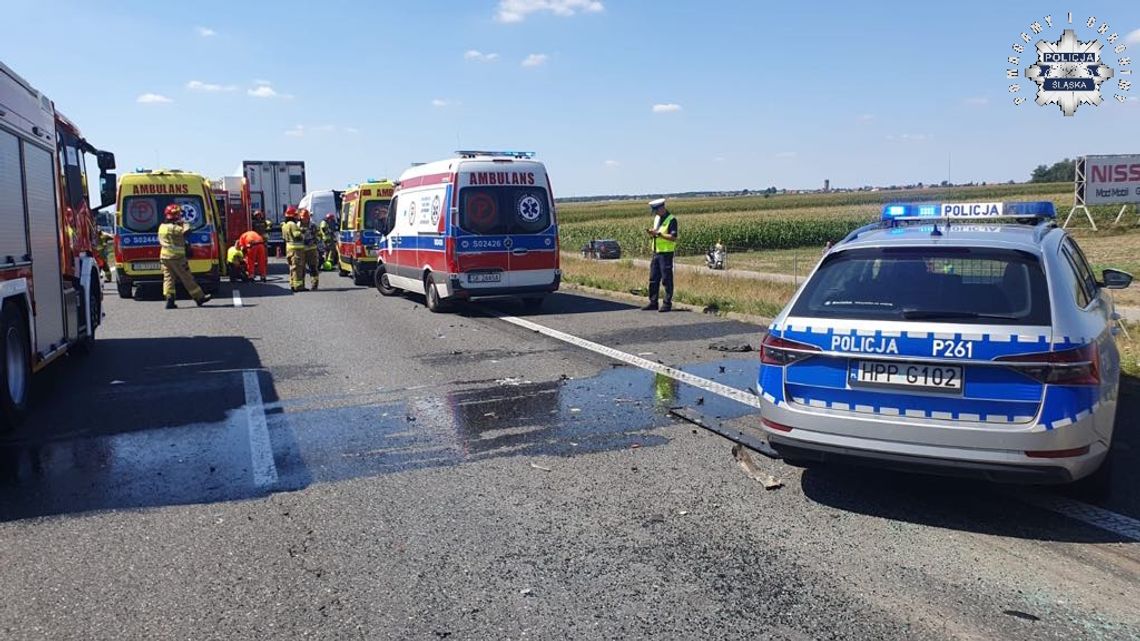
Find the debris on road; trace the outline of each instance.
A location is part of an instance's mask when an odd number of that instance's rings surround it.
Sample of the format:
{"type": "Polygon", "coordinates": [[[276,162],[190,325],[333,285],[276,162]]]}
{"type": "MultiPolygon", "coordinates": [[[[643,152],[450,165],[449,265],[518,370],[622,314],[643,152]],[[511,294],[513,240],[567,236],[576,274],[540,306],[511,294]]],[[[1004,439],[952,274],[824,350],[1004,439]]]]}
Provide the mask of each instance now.
{"type": "Polygon", "coordinates": [[[761,483],[767,491],[783,487],[783,482],[775,477],[760,470],[744,447],[739,444],[734,444],[731,451],[734,458],[749,477],[761,483]]]}
{"type": "Polygon", "coordinates": [[[525,589],[520,590],[519,594],[522,596],[530,596],[533,594],[533,590],[529,588],[525,588],[525,589]]]}
{"type": "Polygon", "coordinates": [[[1003,614],[1028,621],[1039,621],[1041,617],[1022,611],[1009,609],[1003,611],[1003,614]]]}
{"type": "Polygon", "coordinates": [[[747,434],[742,430],[736,427],[725,425],[722,421],[709,418],[688,407],[674,407],[669,409],[669,415],[702,428],[772,459],[781,459],[780,455],[772,449],[764,439],[752,434],[747,434]]]}
{"type": "Polygon", "coordinates": [[[501,386],[518,386],[522,385],[525,381],[520,377],[505,377],[507,378],[497,379],[496,378],[495,383],[501,386]]]}
{"type": "Polygon", "coordinates": [[[722,341],[715,343],[711,343],[707,349],[725,352],[745,353],[755,351],[751,344],[731,341],[722,341]]]}
{"type": "Polygon", "coordinates": [[[641,444],[636,442],[634,444],[633,442],[630,446],[631,449],[639,449],[641,446],[641,444]]]}
{"type": "Polygon", "coordinates": [[[541,465],[534,463],[530,463],[530,466],[535,469],[547,472],[552,472],[552,468],[541,465]]]}

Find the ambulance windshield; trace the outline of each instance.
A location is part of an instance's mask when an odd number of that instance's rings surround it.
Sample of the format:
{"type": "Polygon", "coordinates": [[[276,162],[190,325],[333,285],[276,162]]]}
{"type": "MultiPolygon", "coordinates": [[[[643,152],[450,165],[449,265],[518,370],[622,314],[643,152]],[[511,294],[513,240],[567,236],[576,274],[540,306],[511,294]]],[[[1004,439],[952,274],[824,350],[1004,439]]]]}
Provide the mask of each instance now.
{"type": "Polygon", "coordinates": [[[381,233],[387,233],[389,228],[388,224],[389,200],[384,198],[383,200],[373,200],[367,201],[364,205],[364,229],[377,231],[381,233]]]}
{"type": "Polygon", "coordinates": [[[1050,309],[1047,283],[1038,259],[1028,253],[1002,249],[956,247],[924,248],[877,248],[846,250],[829,256],[806,285],[791,312],[792,316],[877,320],[922,320],[936,322],[1009,325],[1050,325],[1050,309]]]}
{"type": "Polygon", "coordinates": [[[459,227],[468,232],[484,235],[519,234],[536,234],[546,230],[552,225],[552,217],[549,208],[549,201],[546,190],[539,187],[491,186],[465,187],[460,193],[459,227]]]}
{"type": "Polygon", "coordinates": [[[172,203],[181,206],[183,221],[188,223],[190,229],[198,229],[206,224],[202,199],[198,196],[148,195],[150,196],[128,196],[123,201],[122,226],[131,232],[144,233],[156,232],[159,225],[163,220],[166,207],[172,203]]]}

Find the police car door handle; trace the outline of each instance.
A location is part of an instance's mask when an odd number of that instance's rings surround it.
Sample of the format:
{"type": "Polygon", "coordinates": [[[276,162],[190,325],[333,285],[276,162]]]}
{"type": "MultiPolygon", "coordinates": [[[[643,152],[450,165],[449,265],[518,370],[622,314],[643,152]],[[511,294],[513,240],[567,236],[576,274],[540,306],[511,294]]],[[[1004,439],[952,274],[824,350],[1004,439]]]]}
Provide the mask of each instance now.
{"type": "Polygon", "coordinates": [[[528,253],[530,251],[526,248],[516,248],[512,250],[512,254],[515,255],[524,255],[528,253]]]}

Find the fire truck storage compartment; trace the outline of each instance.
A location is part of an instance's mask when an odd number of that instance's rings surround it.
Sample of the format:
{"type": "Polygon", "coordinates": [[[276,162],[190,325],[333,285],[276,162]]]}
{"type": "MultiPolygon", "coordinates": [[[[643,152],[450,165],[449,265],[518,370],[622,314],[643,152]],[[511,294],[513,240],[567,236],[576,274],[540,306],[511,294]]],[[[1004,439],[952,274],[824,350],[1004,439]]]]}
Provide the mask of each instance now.
{"type": "Polygon", "coordinates": [[[24,144],[24,168],[33,271],[34,302],[36,309],[36,350],[40,355],[45,356],[63,344],[67,333],[65,328],[61,284],[62,279],[58,242],[59,235],[57,206],[54,191],[56,175],[52,154],[37,146],[24,144]]]}
{"type": "Polygon", "coordinates": [[[20,163],[20,141],[15,135],[0,129],[0,270],[28,263],[27,235],[25,225],[25,216],[20,163]]]}

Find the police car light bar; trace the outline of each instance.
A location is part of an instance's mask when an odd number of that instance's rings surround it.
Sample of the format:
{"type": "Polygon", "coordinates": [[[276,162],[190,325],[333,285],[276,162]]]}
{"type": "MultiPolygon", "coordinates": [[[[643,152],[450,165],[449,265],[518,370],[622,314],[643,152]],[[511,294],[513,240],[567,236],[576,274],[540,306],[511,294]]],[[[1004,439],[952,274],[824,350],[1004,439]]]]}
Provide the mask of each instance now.
{"type": "Polygon", "coordinates": [[[1054,219],[1056,215],[1054,203],[1046,200],[1029,202],[930,203],[906,204],[897,203],[885,205],[882,211],[882,222],[889,222],[907,220],[969,220],[1003,218],[1031,218],[1054,219]]]}
{"type": "Polygon", "coordinates": [[[529,151],[500,151],[478,150],[457,150],[455,153],[461,157],[466,158],[472,158],[478,156],[484,156],[525,159],[529,159],[535,157],[537,152],[529,151]]]}

